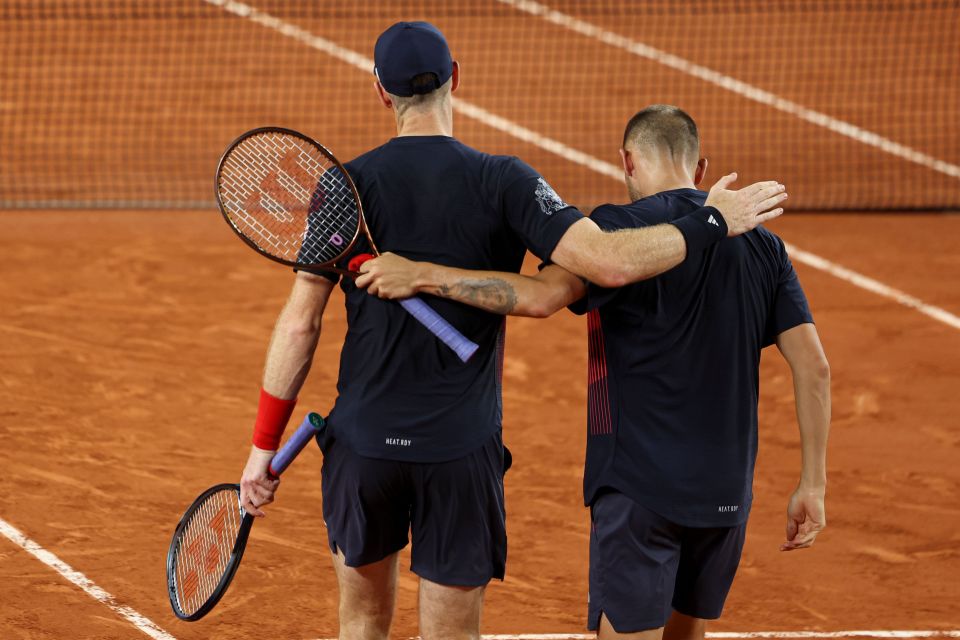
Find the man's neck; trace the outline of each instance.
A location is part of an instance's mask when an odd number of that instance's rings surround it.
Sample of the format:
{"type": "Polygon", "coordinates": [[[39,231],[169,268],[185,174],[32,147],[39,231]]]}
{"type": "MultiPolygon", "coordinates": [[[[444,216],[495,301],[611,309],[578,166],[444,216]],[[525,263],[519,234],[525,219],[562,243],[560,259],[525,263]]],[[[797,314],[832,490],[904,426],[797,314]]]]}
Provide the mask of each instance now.
{"type": "Polygon", "coordinates": [[[695,189],[696,187],[692,180],[680,180],[672,179],[658,182],[657,184],[653,185],[651,192],[653,194],[680,189],[695,189]]]}
{"type": "Polygon", "coordinates": [[[668,170],[662,171],[652,178],[649,184],[646,185],[649,195],[679,189],[692,189],[696,188],[692,176],[685,168],[675,167],[668,170]]]}
{"type": "Polygon", "coordinates": [[[453,136],[453,123],[452,110],[449,106],[445,108],[425,110],[410,109],[401,117],[397,117],[397,137],[414,136],[453,136]]]}

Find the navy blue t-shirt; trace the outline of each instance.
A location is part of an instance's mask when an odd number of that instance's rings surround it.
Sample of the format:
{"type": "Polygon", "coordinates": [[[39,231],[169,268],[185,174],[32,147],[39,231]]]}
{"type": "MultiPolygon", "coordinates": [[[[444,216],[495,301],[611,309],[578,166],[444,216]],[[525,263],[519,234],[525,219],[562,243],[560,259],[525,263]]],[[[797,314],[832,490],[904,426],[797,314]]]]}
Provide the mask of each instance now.
{"type": "MultiPolygon", "coordinates": [[[[343,278],[348,327],[341,355],[337,400],[328,421],[332,434],[362,456],[416,462],[439,462],[466,456],[501,429],[502,405],[500,390],[505,325],[503,316],[427,295],[422,299],[481,348],[466,364],[395,302],[382,300],[356,288],[351,278],[343,278]]],[[[527,249],[547,260],[568,228],[584,216],[576,209],[565,204],[541,176],[518,158],[483,154],[448,136],[398,137],[344,165],[359,191],[370,232],[379,250],[412,259],[461,268],[519,272],[527,249]]],[[[354,252],[369,251],[363,241],[354,252]]]]}
{"type": "MultiPolygon", "coordinates": [[[[813,319],[782,240],[766,229],[758,228],[738,237],[720,242],[653,279],[617,289],[588,286],[588,295],[570,308],[578,313],[588,313],[589,355],[588,434],[584,487],[588,506],[604,487],[614,488],[666,518],[684,526],[703,527],[732,526],[746,521],[751,506],[753,473],[757,449],[757,415],[760,352],[782,332],[813,319]]],[[[596,209],[590,218],[606,231],[660,224],[674,220],[702,206],[707,194],[692,188],[663,192],[623,206],[605,205],[596,209]]]]}

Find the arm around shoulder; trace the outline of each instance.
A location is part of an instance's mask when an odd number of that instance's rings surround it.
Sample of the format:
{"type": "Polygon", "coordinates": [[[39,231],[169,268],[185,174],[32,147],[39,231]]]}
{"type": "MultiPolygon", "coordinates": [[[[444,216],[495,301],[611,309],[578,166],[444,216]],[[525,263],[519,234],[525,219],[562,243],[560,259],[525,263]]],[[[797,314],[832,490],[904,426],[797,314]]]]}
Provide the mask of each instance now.
{"type": "Polygon", "coordinates": [[[603,287],[615,288],[656,276],[681,263],[686,255],[686,243],[683,235],[676,226],[668,224],[606,232],[591,219],[584,218],[571,226],[560,240],[551,256],[552,261],[571,272],[603,287]]]}

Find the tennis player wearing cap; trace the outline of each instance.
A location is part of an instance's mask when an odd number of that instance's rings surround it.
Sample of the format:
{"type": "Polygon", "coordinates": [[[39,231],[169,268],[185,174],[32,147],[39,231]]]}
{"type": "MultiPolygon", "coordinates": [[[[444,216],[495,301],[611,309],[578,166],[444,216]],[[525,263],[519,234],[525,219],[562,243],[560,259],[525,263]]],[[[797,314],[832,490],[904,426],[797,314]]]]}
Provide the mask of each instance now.
{"type": "MultiPolygon", "coordinates": [[[[504,578],[506,544],[503,480],[505,454],[501,438],[500,370],[504,332],[504,318],[451,301],[431,298],[430,305],[481,347],[466,365],[397,305],[369,296],[349,278],[339,282],[345,295],[348,328],[342,350],[336,403],[328,420],[322,474],[323,512],[340,588],[340,638],[387,638],[392,618],[397,585],[398,554],[412,536],[412,571],[420,577],[419,606],[421,636],[428,639],[478,638],[483,590],[491,578],[504,578]]],[[[741,233],[782,212],[774,207],[786,196],[778,183],[760,183],[735,192],[724,189],[731,176],[714,187],[704,206],[663,225],[608,234],[563,201],[538,173],[517,158],[486,155],[454,139],[451,96],[460,83],[460,71],[441,32],[425,22],[394,24],[378,38],[375,48],[376,89],[380,102],[395,113],[398,136],[345,165],[359,190],[370,229],[380,248],[406,257],[448,265],[511,272],[519,271],[526,249],[602,285],[616,286],[660,273],[705,250],[730,233],[741,233]]],[[[279,482],[267,476],[267,465],[309,369],[320,332],[321,317],[337,278],[300,273],[278,319],[268,351],[253,446],[241,482],[242,505],[256,516],[272,499],[279,482]]]]}
{"type": "MultiPolygon", "coordinates": [[[[381,297],[408,296],[420,290],[495,311],[544,317],[572,302],[575,313],[588,313],[589,356],[588,431],[584,487],[591,518],[588,627],[605,638],[700,640],[704,636],[707,619],[719,618],[739,562],[751,500],[756,448],[760,349],[775,343],[791,366],[802,446],[802,466],[798,487],[788,501],[785,551],[809,547],[825,524],[824,506],[826,445],[830,419],[829,369],[808,305],[781,239],[761,227],[708,248],[654,279],[622,287],[589,285],[558,266],[547,266],[534,278],[504,273],[484,273],[420,264],[389,254],[365,265],[367,272],[359,282],[381,297]]],[[[627,125],[621,153],[631,205],[601,205],[590,218],[609,232],[658,225],[681,218],[701,207],[707,194],[696,189],[708,165],[700,156],[696,123],[676,106],[654,105],[637,113],[627,125]]]]}

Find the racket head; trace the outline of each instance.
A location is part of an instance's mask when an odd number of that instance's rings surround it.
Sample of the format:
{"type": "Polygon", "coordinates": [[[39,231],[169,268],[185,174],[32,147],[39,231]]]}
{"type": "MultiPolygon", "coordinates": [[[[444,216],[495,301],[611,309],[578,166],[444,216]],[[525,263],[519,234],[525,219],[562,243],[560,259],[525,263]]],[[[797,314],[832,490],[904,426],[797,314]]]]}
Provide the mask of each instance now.
{"type": "Polygon", "coordinates": [[[216,200],[226,222],[250,247],[269,258],[286,265],[306,270],[323,269],[347,273],[333,265],[352,249],[363,232],[373,246],[366,229],[359,194],[347,171],[329,150],[302,133],[281,127],[262,127],[244,133],[229,145],[219,162],[215,179],[216,200]]]}
{"type": "Polygon", "coordinates": [[[213,486],[202,493],[188,508],[177,525],[168,551],[166,564],[168,593],[171,606],[175,615],[184,621],[194,621],[203,617],[216,605],[227,589],[235,574],[243,555],[253,519],[240,505],[240,485],[226,483],[213,486]]]}

